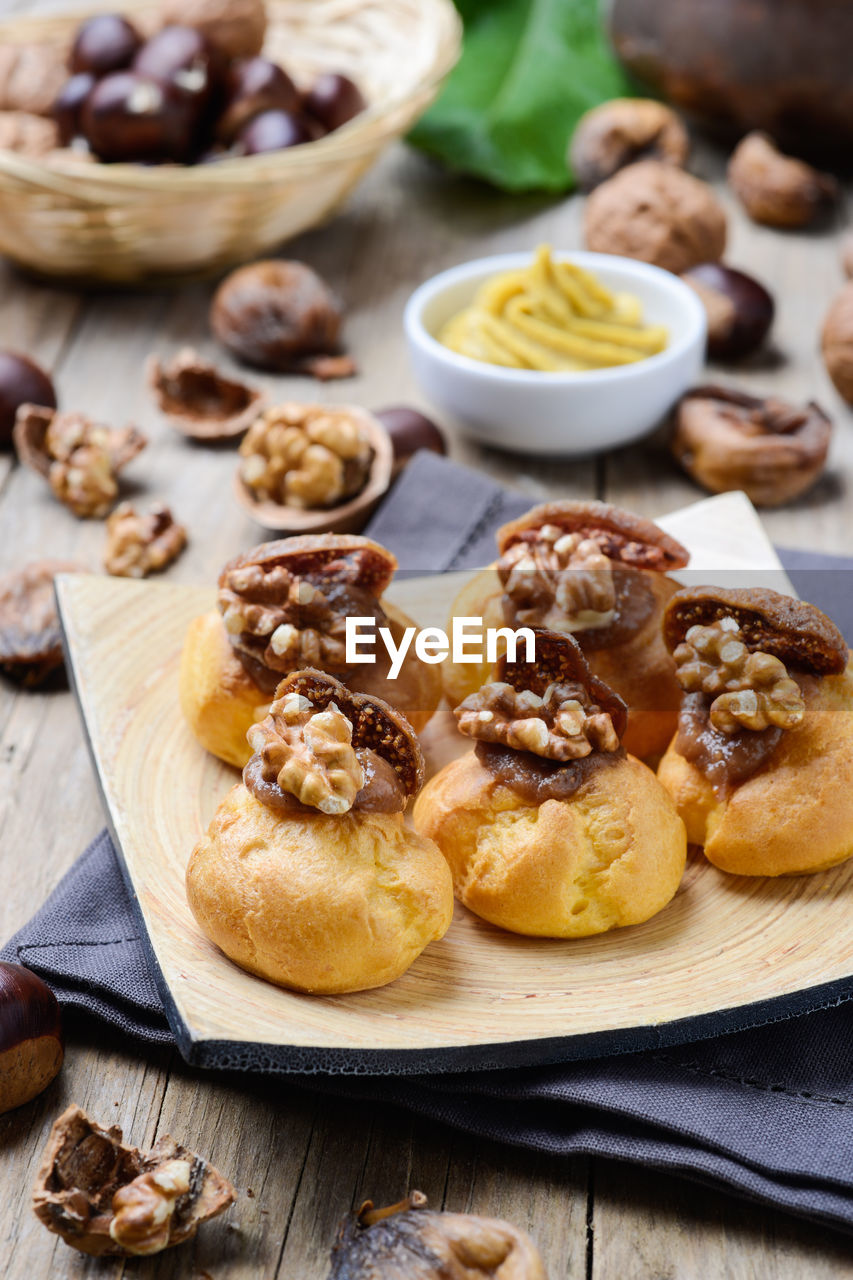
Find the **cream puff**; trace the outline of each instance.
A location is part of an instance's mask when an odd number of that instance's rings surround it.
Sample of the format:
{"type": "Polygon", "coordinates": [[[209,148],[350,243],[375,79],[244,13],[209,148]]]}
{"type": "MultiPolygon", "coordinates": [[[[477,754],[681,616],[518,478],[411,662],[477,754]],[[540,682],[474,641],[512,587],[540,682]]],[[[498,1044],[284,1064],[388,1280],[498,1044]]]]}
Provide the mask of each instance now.
{"type": "Polygon", "coordinates": [[[649,768],[626,753],[621,742],[627,723],[627,709],[621,698],[592,673],[578,644],[570,635],[538,630],[534,663],[499,661],[496,680],[464,699],[455,712],[460,731],[476,740],[475,750],[445,766],[426,786],[414,804],[415,829],[436,842],[451,867],[456,897],[473,912],[500,927],[522,934],[564,938],[581,937],[644,921],[660,911],[676,894],[686,863],[685,829],[670,798],[649,768]]]}
{"type": "MultiPolygon", "coordinates": [[[[651,522],[605,503],[564,501],[541,505],[497,531],[499,560],[468,583],[454,602],[453,616],[483,617],[485,627],[538,627],[573,635],[583,650],[591,669],[625,700],[630,712],[623,742],[627,750],[644,759],[660,757],[674,732],[680,697],[673,661],[661,638],[661,620],[664,607],[678,587],[666,574],[687,564],[689,555],[686,549],[651,522]]],[[[490,664],[445,663],[443,670],[446,693],[453,706],[490,678],[490,664]]]]}
{"type": "Polygon", "coordinates": [[[248,730],[253,753],[238,784],[227,794],[189,860],[185,879],[189,904],[203,932],[237,965],[283,987],[311,993],[351,992],[388,984],[407,970],[429,942],[441,938],[450,924],[453,908],[452,878],[446,862],[433,841],[407,828],[402,812],[423,782],[424,763],[416,735],[404,717],[378,698],[355,694],[334,677],[309,669],[287,677],[279,686],[266,718],[248,730]]]}
{"type": "Polygon", "coordinates": [[[208,751],[241,769],[250,755],[245,734],[266,713],[273,694],[282,677],[309,665],[332,673],[352,690],[380,697],[402,711],[417,731],[423,728],[441,700],[441,671],[419,660],[410,644],[396,679],[389,679],[391,661],[386,648],[376,645],[376,663],[347,664],[345,629],[347,616],[372,617],[378,626],[388,627],[396,645],[413,621],[382,598],[396,570],[396,557],[379,545],[359,535],[303,535],[265,543],[226,564],[219,579],[218,608],[195,619],[189,627],[182,653],[179,684],[181,708],[195,736],[208,751]]]}
{"type": "Polygon", "coordinates": [[[853,855],[853,678],[847,646],[838,628],[819,609],[770,590],[726,590],[707,587],[679,591],[668,604],[663,634],[676,662],[679,682],[684,692],[677,733],[659,766],[659,778],[674,799],[692,843],[704,846],[705,856],[720,869],[734,874],[771,876],[819,871],[853,855]]]}

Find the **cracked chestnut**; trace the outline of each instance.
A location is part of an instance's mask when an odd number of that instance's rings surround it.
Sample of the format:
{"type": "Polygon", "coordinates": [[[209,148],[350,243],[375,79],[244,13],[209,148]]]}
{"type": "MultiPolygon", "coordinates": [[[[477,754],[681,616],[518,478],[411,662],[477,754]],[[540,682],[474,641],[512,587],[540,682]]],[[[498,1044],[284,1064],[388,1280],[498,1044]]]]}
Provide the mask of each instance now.
{"type": "Polygon", "coordinates": [[[712,360],[735,361],[745,358],[759,348],[765,340],[773,322],[775,307],[773,297],[757,280],[745,273],[717,262],[705,262],[695,266],[683,274],[682,278],[701,299],[707,315],[707,353],[712,360]]]}
{"type": "Polygon", "coordinates": [[[24,404],[33,404],[56,409],[57,399],[53,384],[48,375],[33,361],[27,357],[11,351],[0,350],[0,449],[11,446],[13,428],[18,408],[24,404]]]}
{"type": "Polygon", "coordinates": [[[69,67],[72,73],[90,72],[97,78],[129,66],[142,41],[135,27],[120,14],[99,14],[80,24],[75,37],[69,60],[69,67]]]}
{"type": "Polygon", "coordinates": [[[0,961],[0,1113],[6,1112],[31,1100],[44,1090],[57,1075],[62,1065],[64,1050],[59,1006],[53,992],[35,973],[21,965],[0,961]]]}

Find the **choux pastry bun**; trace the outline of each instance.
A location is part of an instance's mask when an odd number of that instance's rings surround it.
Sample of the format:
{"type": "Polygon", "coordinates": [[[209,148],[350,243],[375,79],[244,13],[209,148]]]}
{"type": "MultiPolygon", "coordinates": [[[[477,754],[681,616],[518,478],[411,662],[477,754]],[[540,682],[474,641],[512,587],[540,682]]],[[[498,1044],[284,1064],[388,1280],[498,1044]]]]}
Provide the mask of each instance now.
{"type": "Polygon", "coordinates": [[[373,988],[392,981],[408,969],[427,944],[446,933],[453,911],[452,881],[447,864],[433,841],[406,828],[402,811],[423,782],[423,758],[414,732],[404,717],[379,699],[355,694],[335,678],[311,669],[287,677],[279,686],[266,718],[249,729],[253,753],[240,783],[231,789],[190,857],[185,880],[189,904],[202,930],[227,956],[243,968],[281,986],[312,993],[339,993],[373,988]]]}
{"type": "Polygon", "coordinates": [[[389,679],[390,659],[382,644],[375,647],[376,662],[347,666],[345,648],[345,618],[350,615],[374,617],[379,625],[388,627],[396,644],[412,620],[381,598],[396,570],[396,558],[379,545],[359,535],[302,535],[262,544],[227,564],[219,579],[218,609],[193,620],[188,630],[181,658],[179,684],[181,708],[196,738],[209,752],[242,769],[251,754],[245,737],[250,727],[265,715],[277,685],[285,675],[310,665],[330,672],[353,690],[378,696],[403,712],[417,732],[425,726],[441,699],[442,686],[440,670],[419,660],[411,644],[396,680],[389,679]]]}
{"type": "Polygon", "coordinates": [[[648,920],[670,901],[679,886],[686,860],[686,832],[671,800],[649,768],[627,754],[619,741],[628,720],[623,700],[592,673],[577,642],[568,634],[537,630],[535,663],[500,661],[496,680],[465,699],[454,711],[461,731],[477,740],[475,750],[443,767],[418,796],[413,815],[416,830],[435,841],[451,867],[456,897],[473,912],[496,925],[521,934],[566,938],[581,937],[648,920]]]}
{"type": "Polygon", "coordinates": [[[704,846],[705,856],[720,869],[734,874],[770,876],[820,871],[853,855],[853,673],[846,644],[837,627],[817,608],[769,590],[726,590],[708,587],[679,591],[671,600],[664,619],[664,636],[675,660],[684,695],[677,733],[657,772],[685,821],[689,841],[704,846]]]}
{"type": "MultiPolygon", "coordinates": [[[[629,710],[623,746],[641,759],[656,759],[664,752],[675,728],[680,698],[673,662],[661,638],[661,619],[665,605],[679,587],[666,573],[688,564],[689,552],[650,521],[605,503],[564,501],[537,506],[524,516],[501,527],[497,535],[499,558],[495,565],[477,575],[461,592],[453,607],[453,616],[483,617],[485,627],[539,627],[573,635],[581,647],[591,669],[625,700],[629,710]]],[[[491,678],[488,664],[444,664],[445,692],[454,706],[491,678]]]]}

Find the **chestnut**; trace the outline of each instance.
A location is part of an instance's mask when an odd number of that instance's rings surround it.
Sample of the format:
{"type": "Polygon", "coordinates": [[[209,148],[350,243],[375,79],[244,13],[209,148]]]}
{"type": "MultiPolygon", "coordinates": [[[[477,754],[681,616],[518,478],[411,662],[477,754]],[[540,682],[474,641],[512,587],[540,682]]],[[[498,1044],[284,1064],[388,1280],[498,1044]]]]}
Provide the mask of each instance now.
{"type": "Polygon", "coordinates": [[[31,1100],[44,1090],[57,1075],[62,1065],[64,1050],[59,1006],[53,992],[35,973],[21,965],[0,961],[0,1113],[4,1113],[31,1100]]]}
{"type": "Polygon", "coordinates": [[[72,73],[89,72],[98,77],[128,67],[142,42],[140,35],[132,24],[122,15],[105,13],[94,16],[81,24],[76,33],[69,59],[69,67],[72,73]]]}
{"type": "Polygon", "coordinates": [[[218,287],[211,304],[210,321],[214,334],[224,346],[243,362],[265,369],[287,371],[299,365],[304,357],[320,352],[330,352],[336,348],[342,319],[340,307],[327,285],[311,268],[297,261],[264,260],[231,272],[218,287]]]}
{"type": "Polygon", "coordinates": [[[192,149],[197,119],[196,106],[191,96],[176,85],[158,81],[134,71],[123,71],[107,76],[96,84],[86,101],[81,115],[84,133],[93,151],[104,161],[184,161],[192,149]]]}
{"type": "Polygon", "coordinates": [[[326,131],[330,132],[339,128],[365,109],[367,104],[361,92],[355,83],[344,75],[336,73],[324,73],[319,76],[305,96],[303,101],[304,109],[320,123],[326,131]]]}
{"type": "Polygon", "coordinates": [[[399,473],[415,452],[424,449],[432,451],[440,455],[447,455],[447,445],[442,433],[433,421],[418,410],[407,406],[393,406],[376,412],[374,416],[380,421],[391,439],[394,455],[394,466],[393,475],[399,473]]]}
{"type": "Polygon", "coordinates": [[[232,61],[227,73],[225,91],[226,106],[217,126],[217,138],[228,144],[249,120],[261,112],[274,109],[299,114],[301,107],[300,95],[292,80],[280,66],[266,58],[259,56],[232,61]]]}
{"type": "Polygon", "coordinates": [[[238,154],[245,155],[253,155],[280,150],[311,141],[312,136],[303,121],[291,112],[276,109],[264,111],[255,116],[244,125],[235,138],[235,147],[238,154]]]}
{"type": "Polygon", "coordinates": [[[708,322],[707,353],[712,360],[735,361],[744,358],[759,348],[765,340],[773,322],[775,308],[772,296],[757,280],[745,273],[717,262],[705,262],[692,267],[681,278],[696,292],[705,307],[708,322]]]}
{"type": "Polygon", "coordinates": [[[23,404],[31,403],[53,409],[57,407],[56,393],[50,377],[34,362],[25,356],[9,351],[0,350],[0,448],[8,448],[11,443],[17,410],[23,404]]]}
{"type": "Polygon", "coordinates": [[[165,27],[147,40],[134,57],[132,70],[151,79],[175,85],[190,95],[200,114],[207,106],[224,78],[224,61],[214,52],[202,33],[190,26],[172,25],[165,27]]]}
{"type": "Polygon", "coordinates": [[[84,105],[97,79],[89,72],[80,72],[73,75],[67,80],[54,102],[52,108],[52,114],[58,129],[59,139],[62,146],[67,146],[82,133],[81,114],[84,105]]]}

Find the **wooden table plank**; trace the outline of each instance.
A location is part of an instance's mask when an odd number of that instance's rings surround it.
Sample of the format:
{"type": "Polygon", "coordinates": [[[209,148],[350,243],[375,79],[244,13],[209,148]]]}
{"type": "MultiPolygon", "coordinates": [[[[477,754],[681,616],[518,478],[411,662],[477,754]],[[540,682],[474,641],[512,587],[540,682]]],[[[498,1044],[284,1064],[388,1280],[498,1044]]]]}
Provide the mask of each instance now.
{"type": "MultiPolygon", "coordinates": [[[[149,1142],[168,1129],[214,1159],[245,1193],[228,1218],[205,1228],[195,1246],[126,1269],[135,1276],[214,1276],[219,1280],[274,1274],[321,1280],[338,1217],[366,1196],[389,1203],[415,1184],[448,1208],[506,1215],[533,1230],[553,1277],[605,1276],[780,1275],[836,1275],[845,1251],[837,1238],[783,1216],[647,1172],[597,1162],[593,1206],[586,1161],[556,1162],[486,1145],[435,1126],[325,1098],[318,1103],[283,1081],[245,1082],[191,1072],[168,1051],[138,1051],[113,1035],[75,1032],[61,1079],[35,1104],[0,1119],[0,1135],[12,1190],[0,1203],[0,1251],[11,1255],[13,1278],[123,1275],[125,1268],[84,1263],[35,1224],[28,1207],[29,1184],[52,1119],[69,1100],[79,1101],[104,1123],[117,1117],[133,1140],[149,1142]],[[593,1248],[588,1251],[587,1214],[593,1211],[593,1248]]],[[[445,178],[427,162],[398,148],[377,170],[342,217],[287,248],[329,277],[348,303],[347,341],[362,370],[352,382],[322,386],[301,379],[259,378],[276,395],[353,399],[374,408],[394,401],[419,402],[408,371],[399,320],[409,290],[436,270],[473,256],[550,242],[561,248],[579,247],[581,202],[500,196],[477,184],[445,178]]],[[[79,295],[29,284],[6,270],[0,318],[0,343],[20,342],[57,371],[62,402],[116,423],[134,419],[151,435],[151,445],[127,470],[133,496],[165,499],[190,529],[191,545],[168,575],[173,581],[211,581],[225,559],[263,537],[230,496],[233,448],[201,449],[182,440],[159,419],[144,386],[144,357],[189,342],[217,357],[205,324],[211,285],[166,293],[79,295]]],[[[103,821],[74,707],[68,694],[16,694],[0,689],[0,855],[11,870],[0,906],[0,933],[4,938],[29,916],[103,821]]],[[[769,516],[767,525],[778,540],[839,549],[850,541],[849,485],[853,467],[849,412],[828,386],[816,353],[816,328],[840,278],[833,232],[792,236],[752,228],[734,208],[731,259],[770,281],[782,301],[776,339],[786,363],[769,369],[761,360],[727,376],[745,386],[773,386],[798,397],[816,394],[838,417],[833,477],[795,507],[769,516]]],[[[654,515],[699,495],[660,453],[643,445],[599,462],[535,462],[453,440],[452,453],[523,489],[531,497],[604,495],[654,515]]],[[[105,537],[102,523],[77,521],[53,501],[37,477],[15,468],[0,493],[0,566],[44,554],[79,555],[97,569],[105,537]]],[[[702,154],[700,164],[719,169],[719,161],[702,154]]]]}

